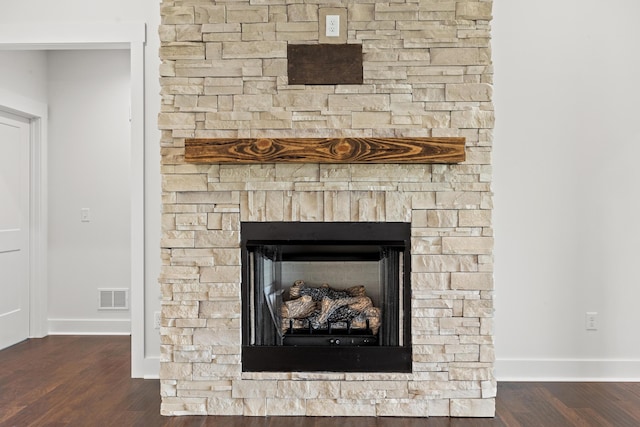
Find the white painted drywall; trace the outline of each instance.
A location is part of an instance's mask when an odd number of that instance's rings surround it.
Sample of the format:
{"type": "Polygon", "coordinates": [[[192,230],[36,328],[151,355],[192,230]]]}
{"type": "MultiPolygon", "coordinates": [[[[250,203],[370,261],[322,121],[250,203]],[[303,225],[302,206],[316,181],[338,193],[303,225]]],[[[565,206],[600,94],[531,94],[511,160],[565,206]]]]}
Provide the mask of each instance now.
{"type": "Polygon", "coordinates": [[[45,52],[36,50],[28,51],[10,51],[0,50],[0,89],[7,91],[38,102],[46,104],[47,100],[47,58],[45,52]]]}
{"type": "Polygon", "coordinates": [[[611,0],[605,4],[589,1],[511,0],[494,2],[493,45],[496,121],[494,148],[496,321],[497,369],[498,379],[575,379],[640,378],[640,310],[636,309],[640,291],[637,267],[640,256],[640,168],[636,165],[640,154],[640,128],[638,124],[640,92],[640,30],[635,21],[640,12],[640,3],[633,0],[611,0]],[[599,312],[599,331],[585,331],[585,312],[599,312]]]}
{"type": "Polygon", "coordinates": [[[130,91],[130,59],[128,50],[56,51],[47,52],[48,64],[49,137],[48,179],[49,191],[48,312],[50,333],[130,333],[130,310],[106,311],[98,308],[98,288],[130,289],[130,125],[129,121],[130,91]],[[90,222],[81,222],[81,208],[90,208],[90,222]]]}

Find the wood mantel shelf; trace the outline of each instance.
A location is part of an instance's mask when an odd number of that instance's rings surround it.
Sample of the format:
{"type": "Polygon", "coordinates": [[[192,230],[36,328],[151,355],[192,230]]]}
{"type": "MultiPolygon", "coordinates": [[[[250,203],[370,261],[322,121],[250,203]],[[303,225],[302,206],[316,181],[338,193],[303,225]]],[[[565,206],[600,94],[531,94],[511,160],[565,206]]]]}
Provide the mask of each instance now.
{"type": "Polygon", "coordinates": [[[185,139],[185,161],[189,163],[224,163],[245,164],[268,163],[459,163],[465,161],[465,137],[444,137],[440,138],[426,137],[399,137],[397,138],[253,138],[231,139],[185,139]]]}

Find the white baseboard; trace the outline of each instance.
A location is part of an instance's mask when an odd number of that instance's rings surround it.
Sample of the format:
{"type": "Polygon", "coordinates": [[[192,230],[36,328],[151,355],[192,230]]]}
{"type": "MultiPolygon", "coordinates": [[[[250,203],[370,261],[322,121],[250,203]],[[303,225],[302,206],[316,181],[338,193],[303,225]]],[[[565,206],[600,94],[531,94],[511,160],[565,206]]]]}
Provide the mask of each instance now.
{"type": "Polygon", "coordinates": [[[49,335],[131,335],[131,321],[128,319],[48,319],[48,330],[49,335]]]}
{"type": "Polygon", "coordinates": [[[635,382],[640,381],[640,359],[496,359],[495,372],[498,381],[581,381],[619,381],[624,382],[631,381],[635,382]]]}

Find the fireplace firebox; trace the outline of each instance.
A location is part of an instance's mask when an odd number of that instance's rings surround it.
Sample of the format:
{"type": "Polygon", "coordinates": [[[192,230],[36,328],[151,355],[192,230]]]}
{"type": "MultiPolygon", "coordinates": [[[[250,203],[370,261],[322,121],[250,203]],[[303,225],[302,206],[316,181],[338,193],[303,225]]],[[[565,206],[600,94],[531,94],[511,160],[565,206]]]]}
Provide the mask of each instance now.
{"type": "Polygon", "coordinates": [[[242,266],[242,371],[249,372],[328,371],[333,372],[411,372],[410,259],[410,223],[323,222],[243,222],[241,226],[242,266]]]}

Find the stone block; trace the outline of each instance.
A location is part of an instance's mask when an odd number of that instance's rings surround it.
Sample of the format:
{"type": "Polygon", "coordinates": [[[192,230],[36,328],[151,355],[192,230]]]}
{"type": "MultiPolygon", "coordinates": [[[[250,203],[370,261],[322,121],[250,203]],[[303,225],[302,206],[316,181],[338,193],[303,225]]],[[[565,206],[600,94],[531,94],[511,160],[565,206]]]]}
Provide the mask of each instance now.
{"type": "MultiPolygon", "coordinates": [[[[193,377],[194,381],[229,380],[234,380],[240,377],[241,371],[240,364],[224,364],[216,363],[215,360],[211,363],[193,363],[193,377]]],[[[211,349],[215,354],[219,354],[217,351],[217,346],[211,349]]]]}
{"type": "Polygon", "coordinates": [[[431,415],[429,412],[429,400],[423,399],[387,399],[378,402],[376,406],[377,416],[413,417],[426,417],[431,415]]]}
{"type": "Polygon", "coordinates": [[[240,266],[232,265],[219,265],[212,267],[200,267],[200,283],[231,283],[240,282],[242,276],[242,272],[240,266]]]}
{"type": "Polygon", "coordinates": [[[158,29],[158,33],[160,41],[168,43],[176,41],[176,25],[160,25],[158,29]]]}
{"type": "Polygon", "coordinates": [[[325,221],[351,221],[351,212],[350,208],[351,206],[350,193],[347,191],[324,191],[324,217],[325,221]]]}
{"type": "Polygon", "coordinates": [[[404,399],[409,398],[407,380],[377,380],[369,379],[365,381],[346,381],[341,384],[341,397],[349,399],[364,399],[380,397],[381,396],[386,399],[404,399]]]}
{"type": "Polygon", "coordinates": [[[470,66],[471,65],[489,65],[489,60],[485,53],[480,48],[470,47],[454,47],[450,48],[430,48],[432,66],[433,65],[441,65],[445,66],[458,65],[470,66]]]}
{"type": "MultiPolygon", "coordinates": [[[[480,355],[479,362],[494,363],[495,361],[495,349],[493,344],[488,344],[490,345],[481,345],[480,348],[480,355]]],[[[491,397],[496,397],[494,396],[488,396],[491,397]]]]}
{"type": "Polygon", "coordinates": [[[331,399],[340,398],[340,391],[341,387],[339,382],[335,381],[308,381],[306,391],[305,398],[310,399],[316,399],[320,398],[327,399],[327,398],[331,399]]]}
{"type": "Polygon", "coordinates": [[[450,410],[450,416],[455,417],[495,417],[495,399],[451,399],[450,410]]]}
{"type": "Polygon", "coordinates": [[[495,398],[497,395],[497,384],[496,380],[490,380],[488,381],[483,381],[481,382],[481,386],[482,398],[484,399],[491,398],[495,398]]]}
{"type": "Polygon", "coordinates": [[[392,117],[391,112],[356,112],[358,111],[352,113],[352,129],[364,129],[385,127],[389,127],[392,125],[391,120],[392,117]]]}
{"type": "Polygon", "coordinates": [[[189,24],[194,23],[194,8],[187,6],[171,6],[161,5],[160,10],[162,18],[162,24],[168,25],[189,24]]]}
{"type": "Polygon", "coordinates": [[[431,399],[429,401],[428,412],[430,417],[446,417],[450,416],[450,399],[431,399]]]}
{"type": "Polygon", "coordinates": [[[194,237],[195,235],[193,231],[165,231],[161,240],[161,247],[166,248],[194,248],[194,237]]]}
{"type": "Polygon", "coordinates": [[[195,114],[189,113],[160,113],[158,116],[158,127],[161,129],[169,129],[173,130],[178,129],[195,129],[196,125],[195,114]]]}
{"type": "Polygon", "coordinates": [[[164,379],[181,380],[192,380],[192,363],[184,363],[166,362],[161,364],[159,373],[160,377],[164,379]]]}
{"type": "MultiPolygon", "coordinates": [[[[202,318],[213,319],[217,318],[226,319],[239,318],[241,313],[241,305],[239,300],[234,301],[201,301],[199,305],[199,316],[202,318]]],[[[197,315],[193,317],[199,317],[197,315]]]]}
{"type": "Polygon", "coordinates": [[[215,265],[221,266],[224,265],[231,265],[240,266],[240,249],[225,249],[217,248],[213,253],[213,258],[215,265]]]}
{"type": "Polygon", "coordinates": [[[463,84],[446,84],[446,101],[450,101],[473,102],[471,101],[488,102],[492,100],[492,86],[488,84],[484,83],[472,84],[474,83],[467,83],[463,84]]]}
{"type": "Polygon", "coordinates": [[[205,45],[201,43],[191,43],[187,42],[179,43],[164,44],[160,48],[160,58],[164,60],[192,60],[205,59],[205,45]]]}
{"type": "Polygon", "coordinates": [[[474,109],[474,110],[455,111],[451,113],[452,117],[451,126],[455,128],[493,128],[495,120],[493,111],[487,111],[474,109]]]}
{"type": "Polygon", "coordinates": [[[232,396],[235,398],[275,398],[277,391],[277,381],[273,380],[233,380],[232,396]]]}
{"type": "Polygon", "coordinates": [[[390,96],[385,94],[365,94],[357,96],[341,94],[328,95],[328,106],[330,111],[383,111],[388,112],[390,107],[390,96]]]}
{"type": "Polygon", "coordinates": [[[401,3],[397,4],[391,3],[376,3],[375,8],[375,19],[379,21],[418,20],[419,14],[418,6],[414,4],[409,4],[401,3]]]}
{"type": "Polygon", "coordinates": [[[196,397],[197,398],[181,397],[177,397],[173,398],[164,398],[161,405],[161,415],[175,415],[179,416],[190,415],[207,415],[206,406],[206,398],[196,397]]]}
{"type": "Polygon", "coordinates": [[[292,92],[281,92],[273,96],[273,104],[275,107],[290,108],[298,110],[302,109],[303,111],[316,110],[320,111],[325,110],[328,106],[328,94],[324,93],[306,92],[302,93],[292,92]]]}
{"type": "Polygon", "coordinates": [[[309,4],[301,3],[299,4],[291,4],[287,5],[287,18],[289,22],[318,22],[318,4],[309,4]]]}
{"type": "Polygon", "coordinates": [[[434,228],[452,228],[458,225],[458,210],[427,210],[427,226],[434,228]]]}
{"type": "Polygon", "coordinates": [[[449,128],[451,121],[450,112],[430,112],[428,113],[423,113],[421,116],[422,123],[424,127],[432,129],[437,128],[449,128]]]}
{"type": "Polygon", "coordinates": [[[412,292],[417,294],[424,293],[428,293],[434,290],[444,290],[449,289],[450,277],[450,273],[421,273],[411,272],[411,278],[412,292]]]}
{"type": "Polygon", "coordinates": [[[204,5],[196,5],[194,8],[194,17],[195,23],[200,24],[204,24],[225,23],[225,7],[221,5],[204,5]]]}
{"type": "Polygon", "coordinates": [[[245,398],[247,399],[242,399],[244,407],[243,416],[258,416],[263,417],[267,416],[266,398],[245,398]]]}
{"type": "Polygon", "coordinates": [[[348,16],[349,22],[358,22],[356,21],[370,22],[375,21],[375,4],[362,4],[357,3],[353,4],[348,4],[348,16]]]}
{"type": "Polygon", "coordinates": [[[198,268],[189,266],[162,266],[160,276],[160,281],[169,281],[173,279],[182,280],[194,280],[198,278],[198,268]]]}
{"type": "MultiPolygon", "coordinates": [[[[453,285],[453,275],[478,274],[481,273],[456,273],[463,271],[477,271],[478,267],[476,257],[469,255],[416,255],[412,254],[412,271],[417,273],[424,272],[440,273],[441,272],[451,272],[451,285],[454,290],[453,285]]],[[[461,280],[466,276],[463,276],[457,280],[461,280]]]]}
{"type": "Polygon", "coordinates": [[[385,212],[387,221],[394,222],[411,222],[412,218],[412,211],[411,207],[412,201],[411,195],[399,192],[389,192],[385,194],[385,212]]]}
{"type": "Polygon", "coordinates": [[[463,315],[466,317],[493,317],[493,302],[490,300],[464,300],[463,311],[463,315]]]}
{"type": "Polygon", "coordinates": [[[488,21],[492,19],[492,1],[465,1],[465,2],[456,2],[456,19],[482,20],[486,20],[488,21]]]}
{"type": "Polygon", "coordinates": [[[494,239],[491,237],[445,237],[442,238],[442,249],[444,254],[491,254],[494,244],[494,239]]]}
{"type": "Polygon", "coordinates": [[[376,417],[376,410],[375,401],[361,401],[357,400],[353,401],[349,400],[333,399],[312,399],[307,401],[307,407],[306,416],[361,416],[376,417]]]}
{"type": "Polygon", "coordinates": [[[493,273],[477,272],[451,272],[451,288],[455,290],[493,290],[493,273]]]}
{"type": "Polygon", "coordinates": [[[476,209],[480,208],[482,197],[480,192],[447,191],[438,191],[435,193],[436,203],[436,207],[442,209],[476,209]]]}
{"type": "Polygon", "coordinates": [[[176,42],[195,42],[202,41],[202,36],[201,25],[176,25],[176,42]]]}
{"type": "Polygon", "coordinates": [[[241,399],[227,398],[211,398],[207,400],[207,415],[234,416],[242,416],[244,413],[244,404],[241,399]]]}
{"type": "Polygon", "coordinates": [[[411,253],[415,255],[432,255],[441,253],[441,238],[437,236],[428,237],[424,236],[422,237],[417,237],[412,239],[411,244],[411,253]]]}
{"type": "Polygon", "coordinates": [[[459,224],[460,227],[484,227],[492,225],[492,215],[491,210],[485,209],[480,210],[462,210],[458,212],[459,224]]]}
{"type": "Polygon", "coordinates": [[[268,416],[306,416],[306,406],[307,402],[305,399],[293,398],[284,399],[272,398],[267,398],[266,401],[267,408],[266,409],[268,416]]]}
{"type": "Polygon", "coordinates": [[[238,231],[214,230],[209,231],[195,231],[195,247],[202,248],[222,247],[231,248],[239,248],[240,244],[240,234],[238,231]]]}
{"type": "Polygon", "coordinates": [[[228,5],[226,19],[228,23],[240,23],[242,24],[260,22],[268,22],[269,16],[269,8],[266,6],[251,6],[240,4],[236,5],[228,5]]]}
{"type": "Polygon", "coordinates": [[[163,187],[163,191],[206,191],[208,187],[207,176],[203,174],[192,174],[186,175],[174,174],[172,175],[164,175],[162,181],[163,187]]]}
{"type": "MultiPolygon", "coordinates": [[[[194,331],[193,340],[194,345],[211,346],[222,345],[220,346],[238,344],[241,339],[241,333],[240,329],[231,329],[215,330],[207,328],[199,328],[194,331]]],[[[211,362],[211,358],[208,360],[204,360],[201,362],[211,362]]]]}
{"type": "Polygon", "coordinates": [[[173,352],[173,357],[175,362],[182,363],[189,363],[198,362],[200,363],[211,362],[213,357],[211,353],[210,349],[200,349],[194,348],[189,350],[184,349],[173,352]]]}
{"type": "Polygon", "coordinates": [[[269,58],[286,58],[287,52],[287,43],[284,41],[249,41],[247,42],[223,42],[222,58],[227,59],[250,58],[260,59],[269,58]]]}

